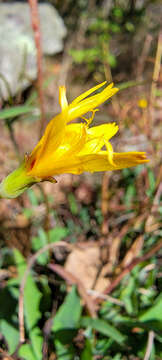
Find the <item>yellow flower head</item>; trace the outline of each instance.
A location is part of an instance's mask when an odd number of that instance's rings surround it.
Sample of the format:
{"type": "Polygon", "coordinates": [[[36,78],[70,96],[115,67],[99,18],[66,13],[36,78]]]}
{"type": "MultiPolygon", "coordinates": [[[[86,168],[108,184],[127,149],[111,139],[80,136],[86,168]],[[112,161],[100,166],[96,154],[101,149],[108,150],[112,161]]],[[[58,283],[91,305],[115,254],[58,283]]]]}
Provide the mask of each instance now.
{"type": "Polygon", "coordinates": [[[142,98],[138,101],[138,105],[139,107],[144,109],[147,108],[148,104],[147,100],[144,98],[142,98]]]}
{"type": "Polygon", "coordinates": [[[59,100],[62,112],[52,119],[46,128],[43,136],[30,155],[25,160],[21,167],[21,171],[18,169],[7,177],[0,186],[0,195],[7,197],[14,197],[18,195],[35,182],[47,180],[51,181],[53,176],[65,173],[80,174],[85,171],[93,172],[98,171],[116,170],[133,166],[147,162],[145,153],[139,152],[115,153],[109,141],[118,131],[118,126],[114,123],[106,124],[90,127],[93,118],[98,106],[116,93],[118,89],[113,87],[113,83],[104,88],[100,93],[90,95],[107,83],[105,82],[87,91],[78,97],[69,105],[66,97],[66,90],[64,86],[60,87],[59,92],[59,100]],[[21,178],[19,190],[18,184],[14,182],[14,176],[21,178]],[[91,112],[89,119],[83,117],[87,112],[91,112]],[[72,121],[77,118],[81,119],[81,122],[73,123],[72,121]],[[4,182],[8,179],[10,187],[4,182]]]}

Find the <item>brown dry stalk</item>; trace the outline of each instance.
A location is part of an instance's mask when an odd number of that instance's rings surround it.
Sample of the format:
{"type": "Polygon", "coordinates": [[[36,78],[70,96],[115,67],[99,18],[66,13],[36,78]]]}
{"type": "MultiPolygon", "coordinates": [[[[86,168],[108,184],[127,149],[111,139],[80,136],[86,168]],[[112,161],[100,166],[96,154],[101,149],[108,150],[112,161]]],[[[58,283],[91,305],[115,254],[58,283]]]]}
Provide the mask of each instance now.
{"type": "Polygon", "coordinates": [[[152,104],[155,96],[155,92],[157,84],[156,84],[158,80],[160,72],[161,63],[162,55],[162,32],[159,33],[157,49],[156,54],[154,69],[153,74],[152,84],[151,89],[150,101],[152,104]]]}
{"type": "Polygon", "coordinates": [[[107,235],[109,231],[108,228],[108,200],[109,194],[108,190],[109,182],[110,177],[108,172],[106,172],[103,174],[102,183],[102,196],[101,209],[103,217],[103,220],[101,230],[103,236],[107,235]]]}
{"type": "Polygon", "coordinates": [[[33,28],[35,42],[37,55],[37,85],[39,100],[41,113],[40,130],[40,136],[41,136],[45,126],[45,114],[44,103],[43,84],[43,76],[42,57],[42,53],[41,38],[40,23],[38,7],[38,3],[37,0],[28,0],[31,12],[31,16],[32,30],[33,28]]]}
{"type": "Polygon", "coordinates": [[[156,94],[156,90],[157,84],[159,77],[161,65],[162,53],[162,32],[159,33],[157,48],[154,67],[153,73],[152,84],[150,94],[150,103],[148,109],[148,117],[149,121],[147,125],[148,127],[148,135],[151,140],[152,138],[152,134],[151,127],[153,126],[153,122],[155,118],[155,112],[154,105],[156,94]]]}
{"type": "Polygon", "coordinates": [[[122,271],[112,282],[109,286],[105,289],[104,294],[108,294],[112,292],[118,285],[123,278],[137,265],[147,260],[151,257],[162,248],[162,241],[160,240],[155,246],[142,256],[138,258],[135,258],[129,265],[125,267],[122,271]]]}
{"type": "Polygon", "coordinates": [[[146,61],[148,55],[150,50],[152,40],[152,36],[149,34],[147,34],[145,39],[142,52],[137,65],[137,78],[141,77],[142,74],[144,70],[144,68],[146,61]]]}

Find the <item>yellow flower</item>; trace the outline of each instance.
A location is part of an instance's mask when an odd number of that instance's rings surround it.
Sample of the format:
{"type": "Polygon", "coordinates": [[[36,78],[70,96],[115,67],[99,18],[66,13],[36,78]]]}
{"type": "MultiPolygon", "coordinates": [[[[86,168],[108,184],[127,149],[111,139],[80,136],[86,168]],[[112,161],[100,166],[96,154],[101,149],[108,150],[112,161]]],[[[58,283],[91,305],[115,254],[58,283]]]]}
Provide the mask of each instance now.
{"type": "Polygon", "coordinates": [[[107,83],[105,82],[87,91],[78,97],[69,105],[66,98],[66,90],[64,86],[60,87],[59,92],[59,100],[62,112],[51,120],[46,129],[43,136],[29,156],[25,160],[21,167],[7,177],[0,185],[0,195],[4,197],[16,197],[32,184],[36,182],[47,180],[54,181],[53,176],[65,173],[80,174],[85,171],[94,172],[99,171],[116,170],[133,166],[147,162],[145,153],[139,152],[115,153],[109,141],[118,131],[118,126],[114,123],[104,124],[92,127],[90,125],[93,119],[98,106],[115,94],[119,90],[111,84],[106,87],[98,94],[90,95],[107,83]],[[82,116],[91,111],[91,115],[88,119],[82,116]],[[75,118],[80,118],[81,122],[76,123],[72,122],[75,118]],[[16,175],[16,182],[14,179],[16,175]]]}
{"type": "Polygon", "coordinates": [[[148,104],[147,100],[144,98],[142,98],[138,101],[138,105],[139,107],[145,109],[143,108],[147,108],[148,104]]]}

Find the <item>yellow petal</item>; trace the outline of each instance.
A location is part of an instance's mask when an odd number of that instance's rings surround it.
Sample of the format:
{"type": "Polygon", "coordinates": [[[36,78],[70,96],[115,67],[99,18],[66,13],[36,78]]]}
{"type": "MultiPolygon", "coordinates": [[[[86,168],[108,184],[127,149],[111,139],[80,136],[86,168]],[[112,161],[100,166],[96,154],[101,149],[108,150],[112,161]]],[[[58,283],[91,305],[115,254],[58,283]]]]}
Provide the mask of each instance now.
{"type": "Polygon", "coordinates": [[[103,137],[107,140],[111,139],[117,132],[118,131],[118,127],[115,123],[111,123],[109,124],[103,124],[96,126],[94,126],[88,129],[87,132],[89,136],[90,139],[99,137],[97,138],[103,137]]]}
{"type": "MultiPolygon", "coordinates": [[[[93,87],[82,94],[75,99],[73,101],[71,104],[72,105],[74,105],[78,103],[82,100],[89,96],[89,95],[97,90],[106,84],[106,81],[102,82],[102,83],[98,85],[93,87]]],[[[113,86],[113,83],[112,83],[108,86],[111,87],[113,86]]]]}
{"type": "Polygon", "coordinates": [[[63,111],[68,107],[68,102],[66,96],[66,90],[65,86],[60,86],[59,89],[59,101],[62,112],[63,111]]]}
{"type": "Polygon", "coordinates": [[[125,168],[134,166],[148,162],[145,153],[138,152],[126,153],[114,153],[113,156],[113,164],[109,161],[106,150],[96,154],[90,154],[82,156],[79,156],[74,159],[73,158],[71,164],[70,161],[60,167],[56,168],[55,170],[57,174],[59,174],[63,172],[65,173],[80,174],[83,172],[89,172],[108,171],[117,170],[125,168]]]}
{"type": "MultiPolygon", "coordinates": [[[[79,155],[94,153],[95,153],[99,152],[102,148],[103,146],[107,144],[109,139],[115,135],[118,130],[118,126],[114,123],[110,123],[112,124],[105,124],[93,127],[87,129],[87,140],[83,147],[82,146],[81,152],[79,155]]],[[[108,144],[109,149],[110,151],[110,148],[111,144],[108,144]]],[[[111,149],[112,151],[112,146],[111,149]]]]}
{"type": "Polygon", "coordinates": [[[74,119],[78,117],[80,117],[89,111],[91,111],[96,108],[116,93],[119,90],[116,88],[112,88],[112,84],[110,84],[102,91],[98,94],[91,96],[85,99],[80,102],[75,103],[73,102],[69,105],[68,109],[68,113],[69,117],[68,121],[72,121],[74,119]]]}
{"type": "Polygon", "coordinates": [[[86,125],[82,123],[79,123],[75,124],[71,124],[66,126],[64,137],[61,144],[60,145],[54,153],[55,162],[56,161],[63,156],[67,157],[71,155],[72,154],[73,155],[77,153],[81,150],[85,143],[86,139],[86,125]]]}
{"type": "Polygon", "coordinates": [[[114,167],[115,167],[115,164],[113,158],[113,148],[111,144],[109,143],[111,142],[105,141],[105,144],[107,151],[108,162],[114,167]]]}
{"type": "Polygon", "coordinates": [[[67,125],[61,142],[55,151],[54,152],[51,144],[51,150],[49,154],[45,153],[44,156],[41,156],[41,159],[35,163],[28,173],[30,173],[30,175],[39,177],[44,177],[45,175],[50,176],[56,174],[55,169],[59,166],[63,166],[72,161],[73,161],[73,157],[79,152],[84,145],[86,140],[86,125],[82,123],[74,124],[67,125]]]}
{"type": "MultiPolygon", "coordinates": [[[[45,132],[43,136],[37,145],[32,152],[30,156],[30,158],[28,164],[33,164],[32,168],[37,165],[37,164],[39,160],[43,162],[43,158],[46,157],[50,156],[51,152],[55,152],[57,148],[60,144],[61,143],[64,136],[66,123],[67,119],[67,110],[65,110],[65,111],[58,115],[53,119],[50,122],[47,126],[45,130],[45,132]]],[[[31,170],[29,165],[29,171],[31,170]]]]}
{"type": "Polygon", "coordinates": [[[105,142],[103,137],[99,137],[101,138],[95,138],[91,140],[88,140],[84,145],[80,151],[78,155],[80,156],[88,154],[91,154],[99,152],[102,148],[104,146],[105,142]]]}
{"type": "Polygon", "coordinates": [[[101,152],[96,154],[87,155],[80,158],[80,164],[78,161],[78,164],[75,169],[71,169],[71,172],[75,174],[79,174],[85,171],[90,172],[106,171],[117,170],[125,168],[134,166],[148,162],[149,160],[146,159],[146,154],[141,152],[123,153],[113,153],[113,164],[108,160],[107,153],[104,151],[101,152]]]}
{"type": "Polygon", "coordinates": [[[31,176],[36,176],[40,178],[44,178],[44,177],[57,175],[65,173],[80,174],[83,172],[89,172],[108,171],[117,170],[134,166],[148,162],[145,153],[140,152],[120,153],[113,153],[113,164],[109,159],[106,151],[102,151],[98,153],[74,156],[65,156],[62,160],[54,161],[51,165],[48,161],[48,158],[44,163],[40,163],[38,167],[36,167],[35,172],[31,172],[31,176]]]}
{"type": "Polygon", "coordinates": [[[126,167],[131,167],[148,162],[150,161],[146,158],[146,153],[144,152],[126,152],[124,153],[114,153],[113,156],[113,160],[117,169],[128,168],[126,167]]]}

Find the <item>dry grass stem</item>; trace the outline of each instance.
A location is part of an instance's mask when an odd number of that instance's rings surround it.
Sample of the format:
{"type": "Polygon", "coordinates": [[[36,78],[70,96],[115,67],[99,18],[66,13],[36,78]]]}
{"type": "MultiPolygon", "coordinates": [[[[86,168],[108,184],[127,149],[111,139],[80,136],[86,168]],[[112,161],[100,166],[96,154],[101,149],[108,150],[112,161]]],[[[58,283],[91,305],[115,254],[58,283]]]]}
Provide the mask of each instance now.
{"type": "Polygon", "coordinates": [[[150,258],[157,252],[162,248],[162,240],[155,245],[155,246],[142,256],[138,258],[136,258],[125,268],[124,268],[120,274],[116,276],[116,277],[109,286],[105,289],[104,294],[108,294],[112,292],[119,284],[124,277],[137,265],[149,259],[150,258]]]}
{"type": "Polygon", "coordinates": [[[154,331],[149,331],[147,346],[146,351],[144,358],[144,360],[149,360],[151,355],[152,348],[154,339],[154,331]]]}
{"type": "Polygon", "coordinates": [[[43,84],[43,76],[42,57],[42,52],[41,39],[40,22],[39,15],[38,4],[37,0],[28,0],[31,11],[31,16],[32,30],[33,28],[35,42],[37,54],[37,85],[39,100],[41,113],[40,130],[40,136],[41,136],[45,126],[45,114],[44,103],[43,84]]]}

